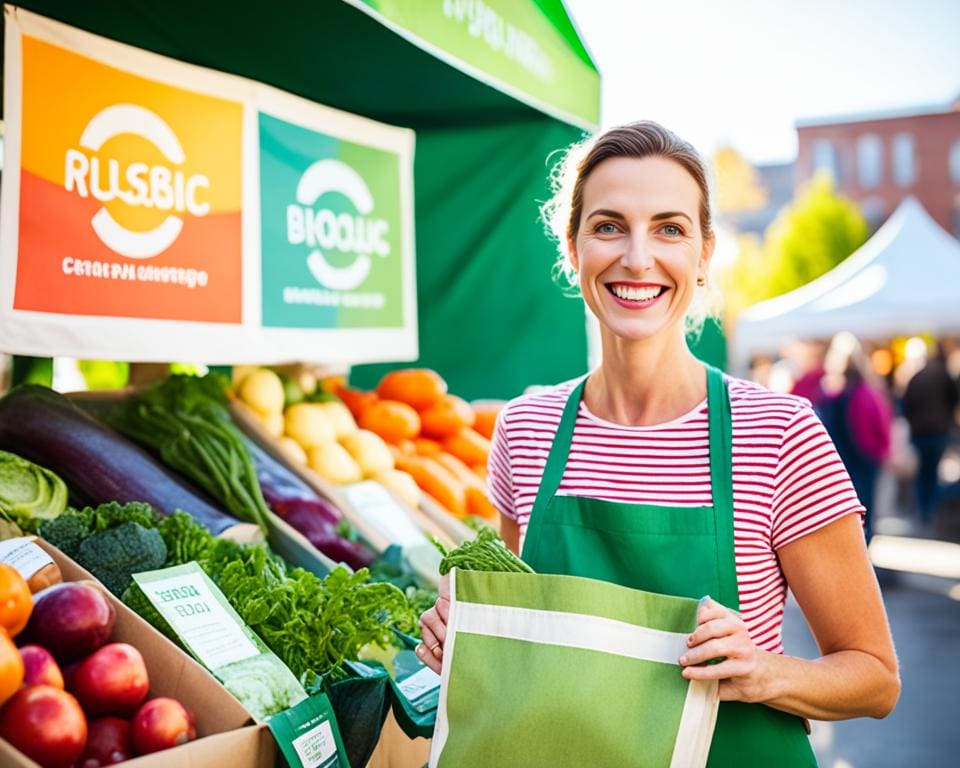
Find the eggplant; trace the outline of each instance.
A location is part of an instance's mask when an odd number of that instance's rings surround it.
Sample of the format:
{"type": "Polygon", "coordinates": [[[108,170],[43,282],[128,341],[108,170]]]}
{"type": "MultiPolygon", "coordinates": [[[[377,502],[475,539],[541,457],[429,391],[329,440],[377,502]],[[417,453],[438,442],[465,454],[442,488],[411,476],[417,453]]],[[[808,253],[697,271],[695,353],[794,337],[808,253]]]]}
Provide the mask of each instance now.
{"type": "Polygon", "coordinates": [[[334,503],[316,492],[304,481],[265,451],[253,440],[244,435],[244,440],[253,461],[265,500],[273,511],[306,537],[315,548],[336,562],[344,562],[355,570],[369,565],[376,560],[376,554],[368,547],[344,534],[344,529],[348,526],[341,512],[334,503]]]}
{"type": "Polygon", "coordinates": [[[96,420],[60,394],[39,385],[21,385],[0,399],[0,449],[11,451],[53,471],[87,502],[97,504],[113,501],[122,502],[138,501],[148,503],[162,514],[170,514],[179,509],[190,514],[216,535],[241,523],[212,505],[178,477],[172,474],[141,448],[96,420]]]}
{"type": "Polygon", "coordinates": [[[318,550],[335,562],[344,562],[354,570],[369,566],[376,560],[376,554],[368,547],[361,542],[348,539],[341,535],[337,524],[331,522],[308,507],[299,507],[291,510],[285,517],[286,522],[302,534],[318,550]]]}

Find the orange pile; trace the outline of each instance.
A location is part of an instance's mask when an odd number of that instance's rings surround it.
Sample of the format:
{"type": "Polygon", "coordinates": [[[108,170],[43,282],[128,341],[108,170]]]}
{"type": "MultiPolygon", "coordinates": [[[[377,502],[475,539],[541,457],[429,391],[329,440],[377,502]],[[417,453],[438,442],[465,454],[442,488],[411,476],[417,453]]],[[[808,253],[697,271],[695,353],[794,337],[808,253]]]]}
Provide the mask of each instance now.
{"type": "Polygon", "coordinates": [[[333,391],[348,407],[361,428],[375,432],[391,446],[397,468],[410,474],[421,489],[458,518],[473,515],[490,520],[497,519],[497,512],[485,494],[486,466],[497,412],[495,408],[474,409],[465,400],[447,393],[447,383],[435,372],[428,369],[405,369],[391,372],[381,380],[375,392],[366,392],[347,387],[342,381],[331,381],[333,391]]]}

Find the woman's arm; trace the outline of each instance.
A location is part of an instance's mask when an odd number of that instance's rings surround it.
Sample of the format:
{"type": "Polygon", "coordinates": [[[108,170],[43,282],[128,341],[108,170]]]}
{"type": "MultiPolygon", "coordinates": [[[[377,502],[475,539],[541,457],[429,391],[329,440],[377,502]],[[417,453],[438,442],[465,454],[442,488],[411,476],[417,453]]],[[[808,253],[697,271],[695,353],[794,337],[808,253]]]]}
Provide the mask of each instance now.
{"type": "Polygon", "coordinates": [[[753,644],[740,617],[716,603],[700,607],[699,626],[691,636],[690,649],[681,659],[687,679],[719,679],[721,699],[761,703],[806,718],[836,720],[865,716],[883,718],[891,712],[901,692],[898,665],[877,581],[869,560],[859,519],[849,514],[819,530],[786,545],[777,551],[785,577],[806,617],[822,656],[814,661],[761,651],[753,644]],[[721,663],[704,667],[692,666],[720,656],[728,657],[721,663]]]}
{"type": "Polygon", "coordinates": [[[502,514],[500,515],[500,535],[507,547],[519,557],[520,555],[520,545],[519,526],[515,519],[502,514]]]}

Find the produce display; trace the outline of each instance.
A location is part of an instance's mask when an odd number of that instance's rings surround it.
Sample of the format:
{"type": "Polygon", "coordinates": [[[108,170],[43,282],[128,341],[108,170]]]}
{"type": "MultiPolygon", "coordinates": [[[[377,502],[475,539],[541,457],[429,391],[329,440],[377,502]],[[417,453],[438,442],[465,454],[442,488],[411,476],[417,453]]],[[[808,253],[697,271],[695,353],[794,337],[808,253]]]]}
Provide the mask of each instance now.
{"type": "MultiPolygon", "coordinates": [[[[265,369],[254,369],[230,392],[218,377],[171,376],[156,385],[120,396],[72,400],[37,385],[20,386],[0,399],[0,569],[8,561],[17,575],[5,588],[21,595],[0,602],[0,687],[0,737],[45,766],[103,766],[196,738],[194,719],[182,704],[163,695],[147,700],[150,681],[136,642],[123,642],[112,635],[115,613],[109,592],[188,652],[190,648],[157,608],[157,589],[148,593],[144,578],[169,579],[164,569],[189,569],[214,587],[263,655],[209,666],[218,681],[260,721],[289,710],[309,694],[329,691],[349,752],[369,755],[382,723],[384,697],[404,707],[419,735],[429,734],[431,713],[403,699],[402,681],[426,671],[411,650],[418,638],[418,616],[434,603],[437,555],[423,538],[432,562],[425,571],[417,543],[374,550],[358,537],[343,514],[355,509],[340,498],[366,503],[378,483],[411,506],[434,504],[481,531],[468,557],[509,568],[503,549],[485,550],[494,534],[475,518],[494,518],[482,477],[496,410],[476,409],[447,392],[444,381],[432,371],[408,370],[387,375],[375,392],[361,392],[332,379],[306,393],[302,384],[265,369]],[[273,531],[278,517],[303,534],[317,550],[344,566],[312,572],[290,565],[265,543],[232,535],[239,528],[273,531]],[[31,532],[93,575],[97,582],[66,581],[45,551],[26,538],[6,538],[31,532]],[[241,399],[279,441],[281,450],[231,414],[230,396],[241,399]],[[309,470],[343,489],[343,497],[310,480],[309,470]],[[395,678],[387,688],[367,676],[380,667],[395,678]],[[38,727],[37,711],[52,718],[38,727]]],[[[461,568],[464,549],[446,555],[461,568]]]]}
{"type": "Polygon", "coordinates": [[[352,389],[339,379],[324,381],[316,392],[302,393],[293,380],[264,369],[254,369],[237,383],[236,395],[256,413],[265,427],[278,438],[292,461],[305,464],[331,483],[348,484],[364,479],[376,480],[416,509],[425,493],[456,518],[476,517],[495,522],[498,514],[486,496],[485,479],[489,445],[498,409],[494,406],[473,407],[462,399],[447,392],[447,384],[436,372],[425,369],[403,369],[385,375],[373,393],[352,389]]]}
{"type": "Polygon", "coordinates": [[[0,562],[0,737],[45,768],[97,768],[180,745],[197,737],[193,716],[180,702],[169,698],[148,699],[150,683],[144,659],[138,649],[125,642],[110,642],[116,616],[115,609],[100,588],[92,583],[74,582],[55,584],[32,595],[27,583],[15,568],[0,562]],[[17,649],[13,637],[22,645],[17,649]]]}

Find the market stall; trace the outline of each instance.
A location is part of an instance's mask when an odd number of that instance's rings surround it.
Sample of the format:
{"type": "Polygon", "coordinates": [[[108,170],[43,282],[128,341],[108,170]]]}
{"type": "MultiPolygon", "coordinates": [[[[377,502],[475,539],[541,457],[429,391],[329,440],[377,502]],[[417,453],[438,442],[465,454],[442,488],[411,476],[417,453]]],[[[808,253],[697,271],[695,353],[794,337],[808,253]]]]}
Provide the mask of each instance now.
{"type": "Polygon", "coordinates": [[[151,730],[141,724],[141,709],[183,713],[157,759],[215,766],[225,750],[240,750],[251,765],[272,765],[275,743],[290,764],[422,766],[436,713],[439,679],[413,655],[417,614],[432,603],[441,555],[495,520],[482,480],[496,410],[460,399],[513,395],[532,382],[561,380],[584,371],[586,351],[582,304],[564,298],[550,278],[554,251],[537,220],[537,201],[546,196],[546,156],[597,124],[599,78],[561,3],[289,3],[244,13],[235,3],[68,3],[55,0],[4,7],[5,158],[0,253],[0,333],[4,351],[21,355],[250,365],[233,379],[172,376],[145,387],[63,396],[42,387],[22,386],[0,399],[0,558],[36,589],[32,599],[12,574],[5,583],[34,624],[53,613],[29,563],[55,564],[61,582],[91,582],[85,598],[124,618],[100,623],[96,642],[67,653],[31,624],[9,626],[0,697],[0,752],[15,765],[69,765],[93,744],[149,764],[151,730]],[[14,692],[46,685],[19,656],[35,638],[64,678],[52,696],[72,719],[64,752],[46,753],[54,729],[23,733],[6,720],[35,706],[14,692]],[[69,670],[75,661],[92,664],[119,643],[138,649],[146,671],[131,701],[110,699],[99,678],[88,696],[69,670]],[[354,369],[350,381],[288,375],[256,366],[304,361],[354,369]],[[168,674],[185,666],[196,683],[188,691],[168,674]],[[212,718],[205,710],[222,698],[232,703],[212,718]]]}

